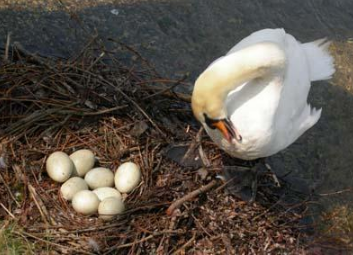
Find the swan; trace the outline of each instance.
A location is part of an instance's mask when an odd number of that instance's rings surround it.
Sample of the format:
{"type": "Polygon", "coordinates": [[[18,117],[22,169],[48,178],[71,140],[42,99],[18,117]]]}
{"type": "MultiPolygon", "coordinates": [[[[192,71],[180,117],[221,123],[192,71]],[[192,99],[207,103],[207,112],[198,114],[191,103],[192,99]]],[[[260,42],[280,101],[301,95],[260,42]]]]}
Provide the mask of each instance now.
{"type": "Polygon", "coordinates": [[[244,160],[254,160],[268,157],[286,148],[299,138],[303,133],[316,124],[321,115],[321,109],[317,109],[308,104],[307,100],[312,81],[323,80],[331,78],[335,71],[333,59],[328,50],[330,42],[324,39],[306,43],[301,43],[283,29],[264,29],[253,33],[239,42],[225,55],[212,62],[199,76],[195,82],[191,100],[193,113],[197,120],[201,122],[211,139],[222,149],[231,156],[244,160]]]}

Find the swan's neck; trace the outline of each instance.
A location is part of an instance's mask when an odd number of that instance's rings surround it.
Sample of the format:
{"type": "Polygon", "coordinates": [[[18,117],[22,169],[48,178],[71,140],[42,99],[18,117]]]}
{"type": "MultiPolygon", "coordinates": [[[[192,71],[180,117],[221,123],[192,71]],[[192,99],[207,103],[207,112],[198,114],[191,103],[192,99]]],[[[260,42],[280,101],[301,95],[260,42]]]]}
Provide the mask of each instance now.
{"type": "Polygon", "coordinates": [[[251,80],[262,77],[268,77],[272,75],[276,75],[284,69],[286,60],[284,51],[275,43],[264,43],[253,45],[236,52],[229,54],[217,61],[205,70],[196,81],[193,96],[193,104],[198,105],[202,105],[202,111],[206,113],[210,118],[218,119],[227,117],[224,103],[229,92],[235,89],[239,86],[251,80]]]}

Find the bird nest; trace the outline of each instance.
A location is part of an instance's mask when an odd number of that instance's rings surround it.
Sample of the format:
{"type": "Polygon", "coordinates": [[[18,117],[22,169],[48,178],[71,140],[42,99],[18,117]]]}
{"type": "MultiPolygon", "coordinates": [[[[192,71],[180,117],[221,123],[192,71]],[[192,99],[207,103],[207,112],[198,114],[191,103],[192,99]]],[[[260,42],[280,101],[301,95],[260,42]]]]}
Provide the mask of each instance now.
{"type": "Polygon", "coordinates": [[[38,254],[45,251],[55,254],[246,254],[302,253],[306,234],[302,230],[303,210],[297,211],[298,206],[282,203],[277,192],[272,193],[260,188],[263,203],[249,204],[227,193],[226,184],[216,180],[215,176],[222,173],[224,154],[214,146],[194,121],[189,104],[189,95],[175,92],[176,86],[189,86],[182,80],[171,80],[160,77],[146,60],[129,46],[110,40],[108,48],[95,36],[74,56],[68,59],[58,59],[40,56],[29,52],[17,43],[6,45],[0,67],[1,120],[0,175],[0,219],[3,226],[1,234],[7,241],[0,242],[1,249],[10,249],[8,245],[13,240],[22,242],[22,249],[38,254]],[[45,171],[45,162],[49,154],[55,151],[63,151],[69,154],[83,148],[92,150],[98,158],[99,165],[114,170],[124,161],[133,161],[141,167],[143,181],[133,192],[124,197],[127,210],[108,223],[95,216],[78,215],[59,193],[60,185],[50,180],[45,171]],[[169,153],[171,148],[185,148],[184,153],[169,153]]]}

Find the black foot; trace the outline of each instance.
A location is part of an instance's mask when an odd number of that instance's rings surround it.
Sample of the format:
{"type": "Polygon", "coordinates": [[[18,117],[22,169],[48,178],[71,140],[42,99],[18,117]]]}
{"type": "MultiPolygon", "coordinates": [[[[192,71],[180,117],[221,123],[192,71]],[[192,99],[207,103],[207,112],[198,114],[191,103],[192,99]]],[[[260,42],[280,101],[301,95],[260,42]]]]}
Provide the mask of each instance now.
{"type": "Polygon", "coordinates": [[[246,167],[232,166],[224,167],[224,173],[227,183],[228,181],[227,189],[230,193],[240,198],[245,201],[251,203],[255,201],[257,192],[257,186],[258,169],[258,165],[253,166],[255,167],[250,168],[246,167]]]}

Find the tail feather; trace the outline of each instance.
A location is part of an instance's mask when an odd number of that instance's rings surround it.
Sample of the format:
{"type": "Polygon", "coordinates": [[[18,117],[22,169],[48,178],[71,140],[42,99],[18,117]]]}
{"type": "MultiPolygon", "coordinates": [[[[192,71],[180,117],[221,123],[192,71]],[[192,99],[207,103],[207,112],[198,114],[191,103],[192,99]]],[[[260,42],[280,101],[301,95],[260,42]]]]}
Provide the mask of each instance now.
{"type": "Polygon", "coordinates": [[[309,65],[310,71],[310,77],[311,81],[324,80],[331,78],[335,71],[333,58],[330,54],[328,50],[331,42],[326,39],[328,38],[324,38],[315,41],[302,44],[307,57],[309,65]]]}

